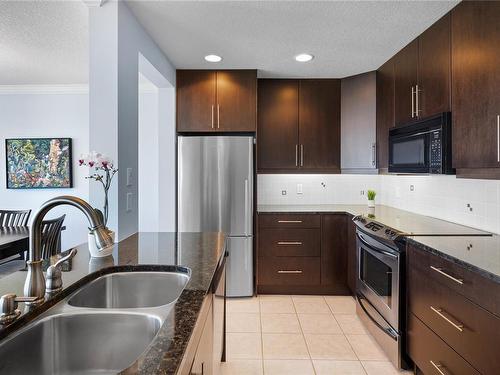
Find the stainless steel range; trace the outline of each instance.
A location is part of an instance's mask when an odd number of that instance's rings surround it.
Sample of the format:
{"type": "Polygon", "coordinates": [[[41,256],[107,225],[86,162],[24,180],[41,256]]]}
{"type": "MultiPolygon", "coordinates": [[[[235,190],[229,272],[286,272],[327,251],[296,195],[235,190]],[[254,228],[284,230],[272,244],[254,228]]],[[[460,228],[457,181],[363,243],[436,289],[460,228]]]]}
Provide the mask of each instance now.
{"type": "Polygon", "coordinates": [[[404,355],[405,302],[403,298],[404,284],[404,245],[402,233],[391,228],[362,216],[358,216],[353,219],[357,227],[357,293],[356,297],[357,303],[357,314],[396,367],[401,368],[407,367],[404,355]]]}

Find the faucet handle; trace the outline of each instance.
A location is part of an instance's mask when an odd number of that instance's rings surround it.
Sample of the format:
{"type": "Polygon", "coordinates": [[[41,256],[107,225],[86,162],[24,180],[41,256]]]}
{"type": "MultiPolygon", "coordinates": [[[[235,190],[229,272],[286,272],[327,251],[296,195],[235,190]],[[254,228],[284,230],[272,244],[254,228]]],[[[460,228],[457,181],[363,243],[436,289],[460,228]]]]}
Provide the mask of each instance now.
{"type": "Polygon", "coordinates": [[[75,248],[70,251],[70,253],[58,260],[55,264],[48,267],[46,275],[46,292],[50,294],[56,293],[62,289],[62,273],[60,268],[61,264],[74,257],[77,253],[77,249],[75,248]]]}
{"type": "Polygon", "coordinates": [[[18,302],[35,302],[39,297],[28,297],[18,296],[12,293],[8,293],[0,297],[0,324],[2,325],[9,324],[20,316],[21,312],[17,309],[18,305],[18,302]]]}

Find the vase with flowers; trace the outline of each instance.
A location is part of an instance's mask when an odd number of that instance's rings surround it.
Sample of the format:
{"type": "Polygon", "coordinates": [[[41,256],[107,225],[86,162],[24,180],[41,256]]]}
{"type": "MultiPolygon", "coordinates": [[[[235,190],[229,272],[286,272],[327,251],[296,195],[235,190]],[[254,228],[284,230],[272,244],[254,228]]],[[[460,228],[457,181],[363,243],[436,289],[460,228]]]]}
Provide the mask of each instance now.
{"type": "MultiPolygon", "coordinates": [[[[90,174],[85,178],[87,179],[94,180],[102,185],[104,193],[104,198],[103,211],[95,209],[102,217],[103,224],[107,227],[107,224],[109,216],[109,191],[114,177],[118,171],[114,166],[112,159],[103,154],[93,151],[87,154],[82,154],[79,160],[79,166],[84,166],[90,168],[90,174]]],[[[93,234],[89,233],[89,251],[93,257],[101,257],[110,255],[113,249],[113,247],[103,249],[100,251],[96,248],[94,239],[92,238],[93,234]]],[[[108,229],[110,236],[114,239],[114,232],[108,229]]]]}

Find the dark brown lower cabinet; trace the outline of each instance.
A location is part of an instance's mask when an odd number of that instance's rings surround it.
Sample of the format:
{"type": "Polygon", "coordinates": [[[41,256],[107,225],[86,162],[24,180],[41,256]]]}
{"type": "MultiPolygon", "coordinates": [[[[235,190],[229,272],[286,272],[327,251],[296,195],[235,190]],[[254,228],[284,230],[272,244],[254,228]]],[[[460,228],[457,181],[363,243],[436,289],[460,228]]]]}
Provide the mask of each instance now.
{"type": "Polygon", "coordinates": [[[352,295],[356,295],[357,264],[357,255],[356,232],[356,226],[352,220],[352,216],[348,214],[347,221],[348,221],[347,226],[347,284],[352,295]]]}
{"type": "Polygon", "coordinates": [[[489,301],[498,299],[494,288],[489,287],[491,281],[462,268],[448,260],[409,245],[407,253],[408,259],[407,282],[409,315],[408,344],[408,354],[424,374],[439,373],[436,366],[446,374],[498,374],[500,367],[500,357],[498,353],[498,343],[500,343],[500,317],[488,308],[496,306],[489,301]],[[477,293],[473,296],[474,300],[469,299],[471,288],[483,289],[488,292],[477,293]]]}
{"type": "Polygon", "coordinates": [[[348,217],[344,214],[325,214],[291,213],[273,214],[259,213],[258,218],[258,226],[257,289],[258,293],[309,294],[331,294],[346,295],[351,294],[347,285],[347,227],[348,217]]]}
{"type": "Polygon", "coordinates": [[[321,284],[330,289],[333,294],[338,294],[343,295],[350,294],[347,284],[348,257],[347,254],[347,215],[343,214],[323,214],[321,218],[321,284]]]}

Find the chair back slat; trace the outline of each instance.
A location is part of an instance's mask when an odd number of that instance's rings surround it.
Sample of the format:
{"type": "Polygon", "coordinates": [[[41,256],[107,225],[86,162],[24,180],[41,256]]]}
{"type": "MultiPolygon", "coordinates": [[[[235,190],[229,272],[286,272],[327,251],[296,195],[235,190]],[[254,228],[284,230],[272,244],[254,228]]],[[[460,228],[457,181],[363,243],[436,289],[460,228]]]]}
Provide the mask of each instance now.
{"type": "Polygon", "coordinates": [[[65,216],[65,215],[55,219],[47,220],[42,221],[42,239],[41,243],[42,247],[42,258],[47,259],[61,252],[60,241],[61,233],[65,216]]]}
{"type": "Polygon", "coordinates": [[[14,227],[27,226],[30,215],[32,210],[0,210],[0,227],[14,227]]]}

